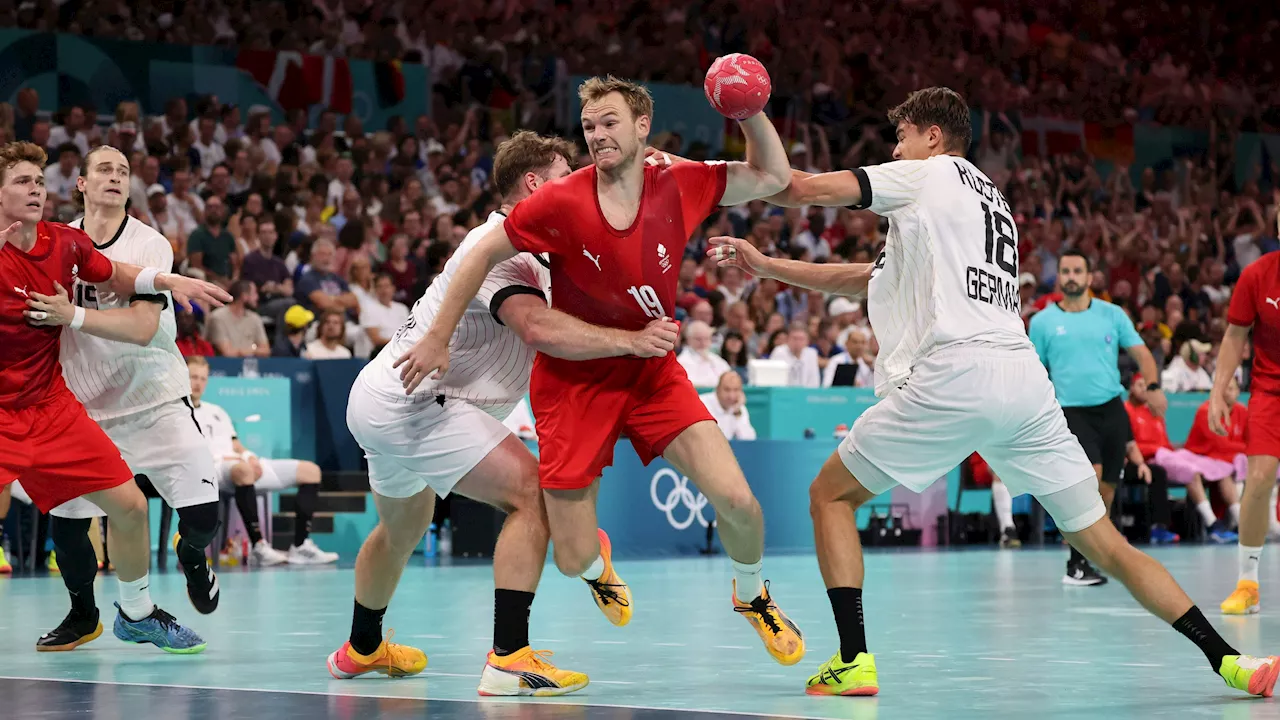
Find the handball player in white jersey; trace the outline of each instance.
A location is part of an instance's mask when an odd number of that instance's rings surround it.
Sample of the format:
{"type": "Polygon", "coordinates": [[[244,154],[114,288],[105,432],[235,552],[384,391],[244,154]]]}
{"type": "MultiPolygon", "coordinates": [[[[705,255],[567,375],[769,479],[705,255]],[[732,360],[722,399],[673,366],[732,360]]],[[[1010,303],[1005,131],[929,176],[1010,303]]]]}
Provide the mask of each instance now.
{"type": "MultiPolygon", "coordinates": [[[[135,475],[144,476],[179,516],[177,556],[186,576],[189,598],[196,610],[207,615],[216,609],[220,595],[217,579],[206,561],[205,550],[216,534],[218,493],[213,457],[194,417],[185,362],[176,345],[176,321],[170,293],[127,296],[108,293],[80,280],[46,308],[53,323],[70,319],[76,306],[86,309],[82,327],[63,329],[60,360],[68,387],[114,443],[135,475]]],[[[83,203],[85,215],[69,225],[85,230],[101,253],[111,260],[171,272],[174,252],[166,237],[126,212],[131,170],[126,156],[111,146],[97,146],[84,159],[74,196],[83,203]]],[[[58,566],[72,599],[72,612],[59,628],[43,636],[38,645],[50,649],[75,646],[83,631],[93,630],[83,618],[94,614],[93,582],[98,563],[87,533],[92,519],[106,514],[85,497],[54,507],[51,533],[58,549],[58,566]]]]}
{"type": "Polygon", "coordinates": [[[885,247],[874,264],[817,264],[766,258],[749,243],[735,238],[713,238],[710,255],[759,276],[836,295],[867,295],[868,316],[881,346],[874,373],[877,402],[862,414],[809,488],[818,558],[839,631],[841,649],[807,681],[808,694],[871,695],[879,691],[874,657],[867,651],[862,610],[863,563],[854,511],[874,497],[899,485],[921,492],[977,450],[1014,494],[1031,493],[1045,507],[1073,546],[1123,583],[1143,606],[1196,643],[1229,687],[1270,697],[1280,666],[1280,658],[1241,656],[1222,639],[1164,567],[1128,544],[1106,517],[1092,464],[1068,428],[1045,369],[1023,328],[1018,291],[1018,231],[1000,189],[964,157],[972,138],[969,107],[957,93],[943,87],[916,91],[889,114],[899,138],[890,164],[813,175],[794,170],[790,187],[766,201],[789,207],[812,205],[866,209],[890,219],[885,247]]]}
{"type": "MultiPolygon", "coordinates": [[[[623,356],[660,357],[673,350],[678,327],[667,318],[652,321],[643,331],[632,332],[590,325],[548,306],[550,280],[544,258],[523,253],[493,268],[449,343],[453,362],[444,378],[423,384],[407,395],[398,360],[428,331],[452,277],[465,255],[519,203],[544,184],[569,174],[576,151],[571,143],[523,131],[500,145],[494,157],[493,182],[504,205],[481,225],[470,232],[389,343],[361,372],[350,393],[347,416],[348,427],[365,452],[380,523],[363,544],[356,563],[356,598],[350,639],[327,659],[330,673],[341,680],[375,671],[394,676],[415,675],[424,669],[427,659],[421,650],[383,640],[382,620],[405,564],[432,520],[435,496],[453,492],[508,512],[494,551],[495,601],[494,644],[481,675],[481,695],[561,695],[586,687],[587,675],[555,668],[528,640],[529,612],[545,561],[549,535],[535,457],[502,422],[526,394],[535,352],[573,360],[623,356]]],[[[620,586],[606,593],[615,602],[626,602],[627,588],[620,586]]],[[[608,617],[613,611],[593,588],[597,603],[608,617]]]]}

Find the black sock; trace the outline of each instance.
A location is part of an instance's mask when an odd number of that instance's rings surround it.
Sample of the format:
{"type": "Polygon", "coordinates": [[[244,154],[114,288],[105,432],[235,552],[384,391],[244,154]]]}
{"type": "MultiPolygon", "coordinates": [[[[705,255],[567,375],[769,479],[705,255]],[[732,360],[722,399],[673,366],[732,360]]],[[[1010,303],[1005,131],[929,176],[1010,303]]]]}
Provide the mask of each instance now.
{"type": "Polygon", "coordinates": [[[255,488],[251,485],[235,486],[234,498],[249,537],[250,542],[255,545],[263,539],[260,531],[255,488]]]}
{"type": "Polygon", "coordinates": [[[313,484],[299,485],[295,500],[295,531],[294,546],[300,546],[308,539],[311,529],[311,524],[318,498],[319,485],[313,484]]]}
{"type": "Polygon", "coordinates": [[[1073,565],[1086,562],[1087,560],[1074,546],[1070,546],[1070,552],[1069,565],[1073,565]]]}
{"type": "Polygon", "coordinates": [[[528,646],[529,619],[531,605],[534,599],[534,593],[514,590],[495,589],[493,648],[498,656],[508,655],[528,646]]]}
{"type": "Polygon", "coordinates": [[[352,648],[362,655],[369,655],[378,649],[383,640],[382,619],[386,612],[386,608],[375,610],[364,607],[356,600],[354,607],[352,630],[349,638],[352,648]]]}
{"type": "Polygon", "coordinates": [[[862,588],[838,587],[828,589],[827,593],[832,607],[840,639],[840,654],[843,662],[852,662],[860,652],[867,652],[862,602],[862,588]]]}
{"type": "Polygon", "coordinates": [[[1197,645],[1204,653],[1214,671],[1219,672],[1224,656],[1240,654],[1224,640],[1208,621],[1197,606],[1193,606],[1181,617],[1173,623],[1173,627],[1197,645]]]}

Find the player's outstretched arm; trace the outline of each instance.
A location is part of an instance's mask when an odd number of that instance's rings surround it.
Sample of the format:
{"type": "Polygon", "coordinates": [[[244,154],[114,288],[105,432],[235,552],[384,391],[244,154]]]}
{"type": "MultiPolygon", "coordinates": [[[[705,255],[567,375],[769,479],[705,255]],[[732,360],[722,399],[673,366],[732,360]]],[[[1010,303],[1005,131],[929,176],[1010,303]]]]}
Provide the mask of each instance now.
{"type": "Polygon", "coordinates": [[[480,290],[489,272],[499,263],[515,256],[517,251],[510,241],[504,227],[498,226],[485,235],[463,258],[447,287],[442,303],[429,330],[411,349],[395,361],[393,367],[401,369],[400,376],[407,394],[412,394],[424,380],[441,378],[447,370],[449,363],[449,342],[468,305],[480,290]]]}
{"type": "MultiPolygon", "coordinates": [[[[145,268],[135,265],[112,261],[112,274],[107,280],[96,283],[119,295],[127,296],[138,295],[153,295],[163,292],[170,292],[176,304],[190,311],[192,302],[198,302],[219,308],[232,299],[227,291],[212,283],[172,273],[161,272],[155,268],[145,268]]],[[[92,278],[84,277],[82,272],[82,279],[91,282],[95,282],[92,278]]]]}
{"type": "Polygon", "coordinates": [[[784,207],[800,207],[811,205],[826,207],[838,207],[855,206],[861,204],[863,195],[861,184],[855,172],[845,170],[814,174],[792,169],[790,183],[782,191],[764,198],[765,202],[784,207]]]}
{"type": "Polygon", "coordinates": [[[728,163],[725,190],[720,202],[721,206],[731,206],[781,193],[792,181],[792,172],[786,150],[771,120],[761,112],[740,123],[746,139],[746,161],[728,163]]]}
{"type": "Polygon", "coordinates": [[[505,300],[498,311],[499,319],[518,334],[525,344],[545,354],[561,359],[578,361],[630,355],[640,357],[661,357],[674,350],[679,330],[678,325],[668,318],[653,320],[642,331],[630,331],[594,325],[547,306],[545,300],[536,295],[516,295],[505,300]]]}
{"type": "Polygon", "coordinates": [[[1209,426],[1214,433],[1223,436],[1227,435],[1231,408],[1226,399],[1226,391],[1231,379],[1242,362],[1245,347],[1251,327],[1229,323],[1219,349],[1209,404],[1209,426]]]}
{"type": "Polygon", "coordinates": [[[127,308],[104,310],[82,308],[72,304],[67,291],[59,283],[55,283],[55,294],[47,295],[31,292],[27,301],[28,309],[23,312],[29,324],[36,326],[69,326],[84,333],[110,340],[144,346],[150,343],[158,329],[162,305],[146,300],[136,300],[127,308]]]}
{"type": "Polygon", "coordinates": [[[815,264],[792,260],[767,257],[747,241],[737,238],[720,236],[711,238],[707,254],[718,261],[718,266],[734,266],[759,278],[773,278],[787,284],[838,295],[856,297],[866,293],[874,265],[870,263],[839,263],[815,264]]]}

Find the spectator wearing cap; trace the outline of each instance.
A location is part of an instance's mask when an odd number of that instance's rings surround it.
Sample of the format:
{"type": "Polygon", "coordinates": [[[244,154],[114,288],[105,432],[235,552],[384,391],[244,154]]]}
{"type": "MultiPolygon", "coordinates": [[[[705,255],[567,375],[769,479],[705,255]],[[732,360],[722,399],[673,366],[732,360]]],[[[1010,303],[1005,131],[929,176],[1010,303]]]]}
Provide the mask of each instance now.
{"type": "Polygon", "coordinates": [[[169,206],[169,197],[163,185],[156,183],[146,189],[147,199],[145,221],[167,238],[174,252],[175,265],[181,266],[186,257],[186,239],[196,226],[194,222],[174,211],[169,206]]]}
{"type": "Polygon", "coordinates": [[[282,326],[272,347],[271,357],[302,357],[307,330],[315,318],[314,313],[300,305],[293,305],[284,313],[282,326]]]}
{"type": "Polygon", "coordinates": [[[82,155],[75,143],[65,142],[58,146],[56,154],[57,161],[44,168],[45,185],[48,193],[49,200],[55,204],[60,205],[72,202],[72,192],[76,187],[76,181],[80,174],[80,163],[82,155]]]}
{"type": "Polygon", "coordinates": [[[229,287],[233,274],[233,259],[238,253],[236,240],[226,228],[227,208],[222,199],[215,195],[206,200],[204,211],[204,223],[196,227],[189,236],[187,249],[189,273],[220,285],[224,287],[229,287]]]}
{"type": "Polygon", "coordinates": [[[757,440],[757,434],[750,420],[749,413],[746,407],[745,398],[741,377],[735,372],[730,370],[720,375],[714,383],[715,392],[705,393],[699,396],[704,405],[715,420],[727,440],[757,440]]]}
{"type": "Polygon", "coordinates": [[[230,291],[232,302],[211,312],[207,324],[209,339],[220,355],[228,357],[269,357],[270,345],[261,316],[256,312],[258,304],[258,292],[253,282],[242,279],[231,284],[230,291]]]}
{"type": "Polygon", "coordinates": [[[1193,338],[1182,343],[1179,353],[1161,373],[1161,385],[1169,392],[1209,392],[1213,385],[1212,377],[1204,365],[1212,348],[1210,344],[1201,340],[1193,338]]]}
{"type": "Polygon", "coordinates": [[[677,361],[685,370],[691,383],[696,387],[714,387],[723,374],[730,371],[728,363],[712,351],[712,330],[709,324],[701,320],[693,320],[684,327],[685,347],[678,355],[677,361]]]}

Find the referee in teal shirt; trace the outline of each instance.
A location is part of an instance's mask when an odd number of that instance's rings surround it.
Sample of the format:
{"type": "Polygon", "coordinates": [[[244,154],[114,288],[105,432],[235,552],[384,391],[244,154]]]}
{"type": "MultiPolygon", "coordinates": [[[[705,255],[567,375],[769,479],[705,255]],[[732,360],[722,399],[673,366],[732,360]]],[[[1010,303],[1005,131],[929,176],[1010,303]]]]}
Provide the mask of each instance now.
{"type": "MultiPolygon", "coordinates": [[[[1029,336],[1048,372],[1069,428],[1082,445],[1099,478],[1101,493],[1109,515],[1116,487],[1125,463],[1128,443],[1132,441],[1132,431],[1124,404],[1118,362],[1121,347],[1136,361],[1144,378],[1158,379],[1160,375],[1152,354],[1145,346],[1129,317],[1116,305],[1091,297],[1088,291],[1091,269],[1088,258],[1078,250],[1067,250],[1058,261],[1058,278],[1064,298],[1031,317],[1029,336]]],[[[1107,582],[1073,547],[1063,582],[1072,585],[1097,585],[1107,582]]],[[[1157,382],[1148,385],[1148,404],[1162,418],[1168,403],[1157,382]]]]}

